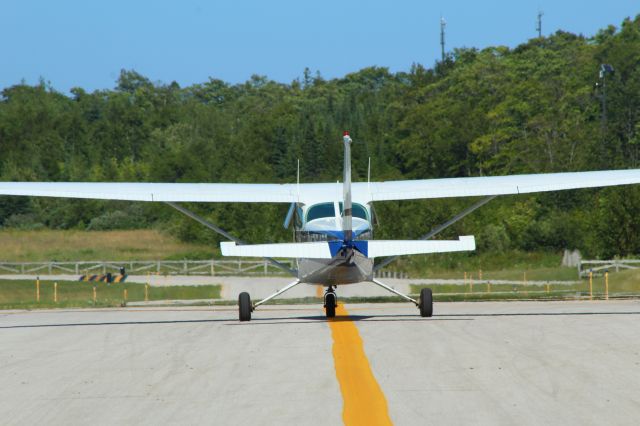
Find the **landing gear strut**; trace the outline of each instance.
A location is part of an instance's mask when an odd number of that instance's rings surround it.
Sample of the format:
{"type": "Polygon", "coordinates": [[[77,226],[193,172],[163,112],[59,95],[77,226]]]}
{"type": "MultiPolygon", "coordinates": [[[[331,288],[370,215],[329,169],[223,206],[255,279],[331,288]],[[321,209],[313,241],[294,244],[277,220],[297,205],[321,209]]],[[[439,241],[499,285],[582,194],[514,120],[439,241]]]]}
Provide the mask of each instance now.
{"type": "Polygon", "coordinates": [[[335,312],[337,305],[337,297],[335,293],[335,288],[332,286],[328,286],[327,290],[324,296],[324,306],[327,318],[335,318],[335,312]]]}
{"type": "Polygon", "coordinates": [[[267,297],[255,303],[252,303],[250,297],[249,293],[245,292],[240,293],[238,298],[239,314],[239,321],[251,321],[251,313],[259,306],[279,295],[300,284],[300,280],[296,280],[288,285],[267,297]]]}
{"type": "Polygon", "coordinates": [[[431,317],[433,314],[433,301],[432,290],[428,288],[423,288],[420,293],[420,298],[416,300],[396,290],[389,286],[374,278],[372,281],[375,284],[401,297],[406,300],[415,304],[419,309],[421,317],[431,317]]]}

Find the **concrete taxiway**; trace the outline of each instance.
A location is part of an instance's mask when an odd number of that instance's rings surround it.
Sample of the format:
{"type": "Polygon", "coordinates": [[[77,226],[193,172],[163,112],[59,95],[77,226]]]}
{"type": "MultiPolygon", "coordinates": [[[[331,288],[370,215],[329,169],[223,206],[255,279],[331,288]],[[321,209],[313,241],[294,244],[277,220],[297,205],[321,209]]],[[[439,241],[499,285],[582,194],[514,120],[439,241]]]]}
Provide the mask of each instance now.
{"type": "Polygon", "coordinates": [[[385,399],[390,419],[397,425],[450,424],[637,424],[640,413],[640,301],[437,303],[433,319],[422,319],[410,304],[347,304],[348,315],[332,325],[325,320],[320,305],[268,306],[254,313],[254,321],[239,324],[234,307],[170,309],[166,308],[33,311],[0,311],[0,417],[2,424],[341,424],[344,403],[352,392],[365,394],[369,384],[350,383],[336,368],[336,353],[350,353],[350,345],[362,345],[371,372],[385,399]],[[340,334],[336,324],[354,325],[362,340],[340,334]]]}

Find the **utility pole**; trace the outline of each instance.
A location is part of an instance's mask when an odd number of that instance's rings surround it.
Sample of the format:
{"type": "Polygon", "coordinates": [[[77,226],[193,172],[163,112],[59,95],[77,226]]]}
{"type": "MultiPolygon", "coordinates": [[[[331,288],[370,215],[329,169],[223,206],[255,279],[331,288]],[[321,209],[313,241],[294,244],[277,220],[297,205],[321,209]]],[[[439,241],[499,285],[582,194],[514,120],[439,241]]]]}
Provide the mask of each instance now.
{"type": "Polygon", "coordinates": [[[444,64],[445,58],[445,31],[446,23],[443,17],[441,17],[440,24],[440,34],[441,54],[441,60],[444,64]]]}
{"type": "Polygon", "coordinates": [[[542,36],[542,17],[544,14],[543,12],[539,10],[537,16],[537,23],[536,30],[538,33],[538,37],[541,38],[542,36]]]}

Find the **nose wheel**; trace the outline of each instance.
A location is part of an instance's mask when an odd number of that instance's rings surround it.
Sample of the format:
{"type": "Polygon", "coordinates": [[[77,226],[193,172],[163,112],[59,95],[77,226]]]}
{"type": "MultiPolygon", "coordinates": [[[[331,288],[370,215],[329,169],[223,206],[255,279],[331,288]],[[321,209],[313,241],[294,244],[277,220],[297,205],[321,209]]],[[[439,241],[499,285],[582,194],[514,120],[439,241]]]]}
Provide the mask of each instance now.
{"type": "Polygon", "coordinates": [[[329,286],[326,291],[324,297],[324,306],[327,319],[328,318],[334,318],[337,305],[337,297],[335,293],[335,289],[333,286],[329,286]]]}

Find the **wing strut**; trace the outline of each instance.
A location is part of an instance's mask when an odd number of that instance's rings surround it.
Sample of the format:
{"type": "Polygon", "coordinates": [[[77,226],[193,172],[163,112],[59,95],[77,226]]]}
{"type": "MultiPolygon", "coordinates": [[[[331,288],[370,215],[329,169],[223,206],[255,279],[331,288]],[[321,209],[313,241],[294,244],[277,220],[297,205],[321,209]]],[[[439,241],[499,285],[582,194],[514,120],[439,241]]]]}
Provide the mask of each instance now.
{"type": "MultiPolygon", "coordinates": [[[[496,197],[498,195],[491,195],[480,200],[464,210],[446,222],[434,228],[426,234],[420,237],[419,240],[428,240],[474,211],[483,206],[496,197]]],[[[374,272],[379,270],[397,259],[400,256],[393,256],[387,258],[380,263],[374,266],[374,272]]]]}
{"type": "MultiPolygon", "coordinates": [[[[230,234],[226,231],[193,212],[174,202],[167,202],[165,203],[182,213],[198,222],[204,226],[210,229],[228,239],[235,242],[239,245],[244,245],[246,243],[230,234]]],[[[297,271],[282,263],[270,257],[263,257],[268,261],[275,266],[296,277],[297,277],[298,273],[297,271]]]]}

